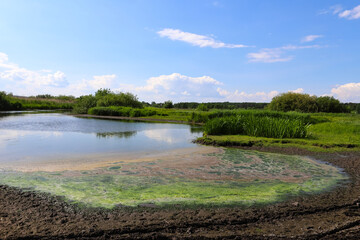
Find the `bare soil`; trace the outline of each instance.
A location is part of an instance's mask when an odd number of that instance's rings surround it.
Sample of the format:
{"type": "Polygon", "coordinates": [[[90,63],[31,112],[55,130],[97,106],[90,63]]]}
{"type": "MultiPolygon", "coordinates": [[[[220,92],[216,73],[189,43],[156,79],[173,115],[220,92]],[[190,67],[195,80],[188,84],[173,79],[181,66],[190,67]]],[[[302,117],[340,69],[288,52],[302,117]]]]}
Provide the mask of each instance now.
{"type": "Polygon", "coordinates": [[[6,186],[0,186],[0,239],[290,239],[360,239],[360,152],[330,153],[315,153],[295,148],[253,147],[251,149],[263,151],[310,156],[342,168],[351,176],[351,182],[330,192],[317,195],[299,197],[290,201],[266,206],[253,207],[248,209],[234,208],[210,208],[184,209],[177,207],[162,209],[150,204],[145,204],[137,208],[124,207],[120,206],[113,210],[93,209],[83,209],[65,202],[62,198],[34,192],[25,192],[19,189],[6,186]]]}

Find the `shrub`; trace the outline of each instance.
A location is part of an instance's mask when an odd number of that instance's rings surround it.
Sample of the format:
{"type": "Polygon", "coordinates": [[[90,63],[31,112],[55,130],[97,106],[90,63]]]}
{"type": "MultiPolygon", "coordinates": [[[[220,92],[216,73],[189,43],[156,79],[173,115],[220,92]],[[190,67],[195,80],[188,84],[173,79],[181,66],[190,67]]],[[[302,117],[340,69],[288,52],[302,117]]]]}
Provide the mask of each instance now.
{"type": "Polygon", "coordinates": [[[142,108],[143,106],[141,102],[139,102],[136,96],[130,93],[122,93],[114,94],[116,93],[111,93],[106,95],[105,95],[98,99],[96,106],[100,107],[117,106],[123,106],[137,108],[142,108]]]}
{"type": "Polygon", "coordinates": [[[318,108],[316,100],[316,96],[310,96],[309,94],[305,94],[289,92],[288,93],[284,93],[277,96],[273,98],[268,107],[271,110],[289,112],[287,111],[309,112],[317,112],[318,108]]]}
{"type": "Polygon", "coordinates": [[[316,102],[318,107],[318,111],[320,112],[337,113],[344,112],[344,108],[341,104],[339,100],[338,100],[333,97],[331,97],[327,96],[317,97],[316,102]]]}
{"type": "Polygon", "coordinates": [[[165,108],[169,109],[174,107],[173,103],[171,102],[173,101],[168,100],[170,101],[165,101],[164,104],[164,108],[165,108]]]}
{"type": "Polygon", "coordinates": [[[5,92],[0,92],[0,110],[2,111],[6,110],[10,110],[11,109],[11,105],[9,100],[5,92]]]}
{"type": "Polygon", "coordinates": [[[208,111],[209,110],[207,106],[206,105],[202,103],[203,104],[199,104],[197,108],[198,111],[208,111]]]}
{"type": "Polygon", "coordinates": [[[97,102],[96,97],[95,97],[92,95],[84,95],[86,96],[82,96],[78,99],[77,100],[73,110],[76,113],[82,114],[86,114],[90,108],[95,107],[97,102]]]}

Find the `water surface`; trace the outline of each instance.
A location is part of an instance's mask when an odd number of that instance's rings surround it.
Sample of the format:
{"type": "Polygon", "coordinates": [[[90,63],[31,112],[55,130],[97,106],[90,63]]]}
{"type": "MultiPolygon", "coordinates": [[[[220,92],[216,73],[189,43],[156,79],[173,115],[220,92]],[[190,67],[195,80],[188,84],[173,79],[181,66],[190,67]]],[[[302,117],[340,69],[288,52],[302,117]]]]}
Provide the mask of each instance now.
{"type": "Polygon", "coordinates": [[[199,131],[189,125],[175,124],[120,121],[116,120],[107,120],[84,118],[79,118],[68,115],[56,113],[39,113],[37,114],[12,114],[0,115],[0,166],[15,166],[16,163],[21,164],[25,164],[47,162],[52,160],[63,161],[73,158],[78,159],[82,158],[87,159],[96,156],[98,160],[107,156],[138,156],[139,154],[146,155],[179,149],[188,148],[195,148],[199,146],[190,142],[201,134],[199,131]]]}

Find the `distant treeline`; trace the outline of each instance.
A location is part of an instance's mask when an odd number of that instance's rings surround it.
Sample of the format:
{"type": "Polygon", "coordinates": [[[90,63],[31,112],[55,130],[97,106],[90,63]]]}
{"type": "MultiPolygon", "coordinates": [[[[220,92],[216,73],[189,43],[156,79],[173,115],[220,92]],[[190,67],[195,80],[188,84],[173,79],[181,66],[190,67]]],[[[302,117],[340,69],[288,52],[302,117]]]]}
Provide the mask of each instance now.
{"type": "Polygon", "coordinates": [[[333,97],[327,96],[318,97],[307,94],[289,92],[281,94],[273,98],[270,103],[242,102],[209,102],[205,103],[189,102],[184,102],[174,103],[170,100],[162,103],[150,102],[140,102],[136,96],[130,93],[113,92],[109,89],[100,89],[94,94],[86,95],[78,97],[61,95],[57,96],[53,96],[49,94],[45,94],[28,97],[14,96],[10,93],[0,92],[0,111],[15,110],[44,109],[72,109],[76,113],[87,113],[90,108],[97,107],[108,107],[113,106],[130,107],[140,109],[147,107],[185,109],[199,111],[207,111],[216,109],[221,110],[251,109],[258,110],[270,110],[287,112],[292,111],[308,113],[322,112],[335,113],[346,113],[355,112],[360,113],[360,103],[342,103],[333,97]]]}
{"type": "MultiPolygon", "coordinates": [[[[242,103],[228,102],[210,102],[206,103],[190,102],[181,102],[173,104],[172,108],[185,109],[196,109],[201,105],[205,106],[208,109],[241,109],[263,109],[269,104],[267,103],[243,102],[242,103]]],[[[167,101],[163,103],[159,103],[153,102],[151,103],[143,102],[144,105],[153,107],[166,108],[167,105],[169,105],[169,101],[167,101]]]]}
{"type": "Polygon", "coordinates": [[[40,109],[45,110],[66,109],[71,110],[75,102],[75,97],[71,96],[56,96],[58,97],[47,95],[41,95],[34,97],[26,97],[14,96],[10,93],[8,94],[2,91],[0,94],[0,111],[26,110],[31,110],[40,109]]]}

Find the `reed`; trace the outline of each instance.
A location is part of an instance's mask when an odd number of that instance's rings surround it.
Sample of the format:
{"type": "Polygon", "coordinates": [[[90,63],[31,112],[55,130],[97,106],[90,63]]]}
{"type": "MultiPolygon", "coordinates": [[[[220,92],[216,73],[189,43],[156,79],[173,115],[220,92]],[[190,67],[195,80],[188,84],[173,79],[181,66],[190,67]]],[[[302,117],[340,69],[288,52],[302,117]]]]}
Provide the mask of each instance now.
{"type": "Polygon", "coordinates": [[[282,117],[277,116],[277,117],[266,116],[258,114],[239,114],[239,115],[227,117],[220,117],[212,119],[206,122],[204,129],[205,133],[212,135],[246,135],[259,137],[280,138],[304,138],[308,137],[308,129],[310,125],[309,123],[300,118],[282,117]]]}

